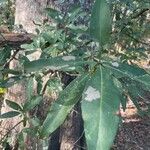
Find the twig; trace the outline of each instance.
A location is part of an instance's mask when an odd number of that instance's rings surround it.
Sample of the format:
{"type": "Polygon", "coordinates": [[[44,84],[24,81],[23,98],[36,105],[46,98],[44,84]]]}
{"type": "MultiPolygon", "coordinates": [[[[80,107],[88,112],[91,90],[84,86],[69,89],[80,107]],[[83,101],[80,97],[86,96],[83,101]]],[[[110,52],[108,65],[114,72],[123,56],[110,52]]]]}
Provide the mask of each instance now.
{"type": "Polygon", "coordinates": [[[142,10],[141,11],[133,16],[132,17],[131,19],[135,19],[140,16],[147,11],[150,10],[150,9],[147,8],[142,10]]]}
{"type": "Polygon", "coordinates": [[[125,33],[128,37],[132,38],[135,42],[140,43],[145,45],[150,46],[150,44],[139,40],[134,37],[129,33],[125,33]]]}
{"type": "Polygon", "coordinates": [[[121,32],[125,29],[128,24],[133,20],[131,19],[136,19],[137,18],[147,11],[150,10],[150,9],[146,9],[148,8],[141,10],[139,13],[132,16],[130,21],[129,21],[124,25],[120,31],[121,32]]]}
{"type": "Polygon", "coordinates": [[[13,59],[15,59],[15,57],[19,51],[19,49],[17,49],[13,54],[9,60],[5,63],[3,67],[6,68],[13,59]]]}

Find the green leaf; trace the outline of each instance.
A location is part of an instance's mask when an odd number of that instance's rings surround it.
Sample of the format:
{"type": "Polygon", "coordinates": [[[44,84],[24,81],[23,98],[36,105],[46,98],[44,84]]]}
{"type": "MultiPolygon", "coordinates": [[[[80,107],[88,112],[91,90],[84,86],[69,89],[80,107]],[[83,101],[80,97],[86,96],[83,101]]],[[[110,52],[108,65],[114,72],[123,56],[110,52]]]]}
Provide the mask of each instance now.
{"type": "Polygon", "coordinates": [[[26,102],[23,107],[23,111],[25,112],[31,110],[39,104],[40,104],[40,103],[42,100],[43,99],[42,96],[37,96],[31,99],[31,100],[26,102]]]}
{"type": "Polygon", "coordinates": [[[19,149],[21,150],[25,149],[25,145],[24,138],[25,140],[23,132],[19,132],[21,133],[18,133],[17,140],[19,144],[19,149]]]}
{"type": "Polygon", "coordinates": [[[0,119],[10,118],[20,115],[20,112],[14,111],[10,111],[8,112],[7,112],[3,114],[0,115],[0,119]]]}
{"type": "Polygon", "coordinates": [[[0,50],[0,57],[1,55],[0,60],[0,65],[2,65],[7,62],[6,59],[8,59],[10,57],[11,51],[10,47],[7,46],[5,47],[4,48],[0,50]]]}
{"type": "Polygon", "coordinates": [[[117,113],[119,109],[120,99],[119,101],[120,96],[120,92],[119,92],[117,87],[114,84],[111,73],[110,71],[102,67],[98,68],[97,68],[96,72],[91,76],[91,78],[87,84],[85,89],[83,93],[82,110],[82,117],[83,115],[85,133],[87,144],[88,150],[109,150],[111,146],[113,143],[114,137],[115,137],[119,122],[119,118],[117,115],[117,113]]]}
{"type": "Polygon", "coordinates": [[[147,72],[143,69],[139,67],[134,65],[130,65],[126,63],[123,63],[115,61],[113,62],[104,62],[103,65],[110,69],[117,78],[126,77],[131,77],[129,78],[134,79],[136,78],[147,74],[147,72]]]}
{"type": "Polygon", "coordinates": [[[120,97],[121,104],[123,111],[125,111],[127,107],[127,99],[128,99],[127,95],[123,94],[122,95],[121,99],[120,97]]]}
{"type": "Polygon", "coordinates": [[[147,87],[147,89],[149,89],[150,91],[150,75],[148,74],[146,74],[139,77],[136,77],[135,80],[141,83],[147,87]]]}
{"type": "Polygon", "coordinates": [[[5,70],[0,70],[0,71],[4,72],[2,73],[7,75],[8,74],[17,75],[21,75],[21,73],[22,72],[11,69],[3,69],[5,70]]]}
{"type": "Polygon", "coordinates": [[[12,77],[11,77],[5,80],[1,80],[0,83],[0,87],[5,88],[7,88],[12,86],[24,78],[21,76],[14,76],[12,77]]]}
{"type": "Polygon", "coordinates": [[[77,18],[81,17],[82,14],[82,17],[85,13],[82,12],[81,14],[81,7],[77,5],[74,5],[68,12],[67,16],[65,17],[67,17],[66,20],[66,21],[68,24],[73,23],[74,23],[75,20],[77,20],[77,18]]]}
{"type": "Polygon", "coordinates": [[[24,68],[26,73],[34,72],[35,71],[39,71],[41,69],[45,68],[53,70],[75,70],[75,66],[76,67],[83,64],[88,63],[74,56],[64,56],[62,57],[58,57],[46,59],[41,59],[29,62],[24,64],[24,68]]]}
{"type": "Polygon", "coordinates": [[[73,107],[76,103],[80,100],[82,92],[83,92],[86,81],[87,81],[88,75],[85,75],[85,74],[77,78],[73,81],[63,90],[58,99],[57,101],[52,104],[50,111],[47,116],[46,120],[44,122],[41,130],[40,137],[42,138],[49,135],[50,134],[54,131],[62,124],[73,107]]]}
{"type": "Polygon", "coordinates": [[[62,87],[63,85],[60,80],[61,79],[56,78],[52,78],[48,80],[47,83],[47,89],[45,89],[49,92],[55,91],[58,92],[62,91],[62,87]]]}
{"type": "Polygon", "coordinates": [[[30,136],[35,138],[35,137],[37,134],[37,129],[35,128],[30,128],[32,127],[28,128],[24,128],[22,131],[22,132],[27,134],[30,135],[30,136]]]}
{"type": "Polygon", "coordinates": [[[59,15],[61,15],[60,12],[55,9],[51,8],[46,8],[45,11],[46,13],[50,18],[55,20],[56,21],[60,22],[60,18],[59,15]]]}
{"type": "Polygon", "coordinates": [[[124,87],[128,93],[128,95],[129,95],[131,100],[134,104],[138,110],[141,110],[139,102],[139,97],[143,97],[144,98],[145,93],[144,88],[139,82],[132,80],[128,78],[126,79],[124,79],[123,83],[124,87]]]}
{"type": "Polygon", "coordinates": [[[0,94],[4,94],[8,91],[7,90],[6,88],[0,88],[0,94]]]}
{"type": "Polygon", "coordinates": [[[34,128],[35,127],[36,127],[40,125],[41,124],[40,120],[36,117],[35,117],[31,119],[30,118],[30,122],[34,128]]]}
{"type": "Polygon", "coordinates": [[[113,78],[114,83],[120,92],[121,93],[120,98],[120,102],[122,106],[123,111],[127,110],[126,109],[127,101],[127,97],[125,93],[125,89],[121,83],[117,78],[113,78]]]}
{"type": "Polygon", "coordinates": [[[143,69],[139,67],[134,65],[130,65],[125,63],[115,62],[113,62],[109,65],[108,65],[104,63],[104,67],[105,66],[111,69],[111,70],[117,78],[127,77],[140,83],[141,84],[145,85],[145,86],[149,91],[150,87],[150,75],[143,69]]]}
{"type": "Polygon", "coordinates": [[[5,100],[7,105],[13,109],[15,110],[22,111],[22,109],[20,105],[13,101],[7,100],[8,99],[5,100]]]}
{"type": "Polygon", "coordinates": [[[105,1],[107,0],[96,0],[95,4],[94,4],[91,17],[90,30],[90,34],[99,41],[100,45],[102,46],[108,43],[109,41],[109,39],[111,35],[110,32],[111,34],[111,15],[109,6],[107,2],[105,1]]]}

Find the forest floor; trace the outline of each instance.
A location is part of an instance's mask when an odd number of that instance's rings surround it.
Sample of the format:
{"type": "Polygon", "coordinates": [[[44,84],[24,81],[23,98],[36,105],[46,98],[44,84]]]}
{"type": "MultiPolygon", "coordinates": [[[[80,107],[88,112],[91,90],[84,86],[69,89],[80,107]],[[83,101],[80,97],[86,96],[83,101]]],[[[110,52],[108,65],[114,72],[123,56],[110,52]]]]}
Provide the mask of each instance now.
{"type": "Polygon", "coordinates": [[[112,150],[150,150],[150,116],[139,116],[137,110],[131,102],[129,102],[127,106],[127,108],[125,112],[121,111],[121,114],[123,118],[122,124],[119,129],[115,142],[115,143],[113,146],[112,150]]]}

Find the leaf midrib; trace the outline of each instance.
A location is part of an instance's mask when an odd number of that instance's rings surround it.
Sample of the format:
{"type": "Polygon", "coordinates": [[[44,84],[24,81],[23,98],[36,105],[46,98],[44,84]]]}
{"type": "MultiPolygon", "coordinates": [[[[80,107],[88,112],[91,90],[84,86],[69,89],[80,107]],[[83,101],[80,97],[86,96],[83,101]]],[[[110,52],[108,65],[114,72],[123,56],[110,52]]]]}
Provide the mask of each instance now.
{"type": "MultiPolygon", "coordinates": [[[[103,86],[102,88],[103,82],[103,75],[101,65],[100,68],[100,76],[101,80],[100,83],[101,81],[100,86],[100,96],[101,94],[100,102],[100,106],[99,119],[100,117],[99,121],[100,119],[99,123],[98,134],[98,138],[97,143],[96,150],[98,150],[98,146],[100,137],[99,137],[101,133],[100,132],[101,119],[102,115],[101,111],[102,107],[103,97],[103,86]]],[[[101,145],[100,144],[100,146],[101,146],[101,145]]],[[[101,148],[100,147],[100,149],[101,149],[101,148]]]]}

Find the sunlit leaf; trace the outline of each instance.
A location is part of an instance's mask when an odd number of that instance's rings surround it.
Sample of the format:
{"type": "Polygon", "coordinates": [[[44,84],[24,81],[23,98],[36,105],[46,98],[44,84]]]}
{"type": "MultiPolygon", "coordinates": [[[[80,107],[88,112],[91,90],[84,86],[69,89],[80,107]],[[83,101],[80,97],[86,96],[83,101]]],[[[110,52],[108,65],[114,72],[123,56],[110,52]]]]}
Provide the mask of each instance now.
{"type": "Polygon", "coordinates": [[[137,77],[134,79],[144,85],[150,90],[150,75],[149,74],[145,74],[145,75],[137,77]]]}
{"type": "Polygon", "coordinates": [[[57,129],[64,121],[71,110],[76,103],[80,100],[82,92],[83,92],[85,84],[87,80],[88,75],[83,75],[77,78],[72,82],[63,90],[58,99],[59,100],[55,100],[57,101],[53,103],[49,112],[46,119],[43,124],[40,135],[42,137],[40,138],[47,136],[57,129]]]}
{"type": "Polygon", "coordinates": [[[77,67],[81,65],[88,63],[84,61],[83,60],[78,58],[74,56],[63,56],[61,57],[57,57],[45,59],[41,59],[29,62],[24,64],[24,68],[26,73],[37,71],[40,71],[40,69],[47,68],[47,69],[56,70],[64,70],[62,71],[69,70],[75,70],[76,68],[77,67]]]}
{"type": "Polygon", "coordinates": [[[2,49],[0,49],[0,65],[4,65],[2,64],[6,63],[6,58],[7,60],[10,56],[11,51],[10,47],[7,46],[2,49]]]}
{"type": "Polygon", "coordinates": [[[46,8],[45,11],[48,16],[49,17],[54,20],[58,22],[62,21],[61,20],[61,19],[60,15],[61,16],[60,12],[55,9],[48,7],[50,8],[46,8]]]}
{"type": "Polygon", "coordinates": [[[91,78],[87,84],[85,89],[83,93],[82,108],[82,114],[84,122],[84,127],[86,139],[88,150],[109,150],[112,144],[115,137],[119,122],[119,118],[117,115],[119,109],[120,99],[119,101],[120,95],[120,93],[115,85],[114,85],[110,71],[102,67],[101,67],[96,70],[96,71],[91,77],[91,78]]]}
{"type": "Polygon", "coordinates": [[[8,99],[5,100],[7,105],[11,108],[15,110],[22,111],[22,110],[21,106],[17,103],[13,101],[7,100],[8,99]]]}
{"type": "Polygon", "coordinates": [[[102,45],[102,46],[108,43],[109,41],[109,39],[111,35],[110,32],[111,34],[111,15],[109,6],[106,0],[96,0],[95,4],[94,4],[91,17],[90,28],[90,34],[99,41],[100,45],[102,45]]]}
{"type": "Polygon", "coordinates": [[[40,103],[42,100],[43,99],[42,96],[36,96],[38,97],[33,97],[31,100],[26,102],[23,107],[23,111],[25,112],[30,110],[37,106],[39,103],[40,105],[40,103]]]}
{"type": "Polygon", "coordinates": [[[125,89],[122,84],[118,79],[114,77],[113,80],[114,83],[120,92],[120,101],[123,111],[125,111],[126,110],[127,102],[128,99],[126,93],[125,94],[125,89]]]}
{"type": "Polygon", "coordinates": [[[7,90],[6,88],[0,88],[0,94],[4,94],[8,91],[7,90]]]}
{"type": "Polygon", "coordinates": [[[143,69],[139,67],[134,65],[130,65],[126,63],[123,63],[115,61],[113,62],[104,62],[104,66],[108,67],[110,70],[111,68],[111,70],[117,78],[126,77],[130,77],[132,79],[142,76],[147,74],[147,72],[143,69]]]}
{"type": "Polygon", "coordinates": [[[11,111],[4,113],[0,115],[0,119],[10,118],[15,117],[21,114],[19,113],[21,112],[14,111],[11,111]]]}

